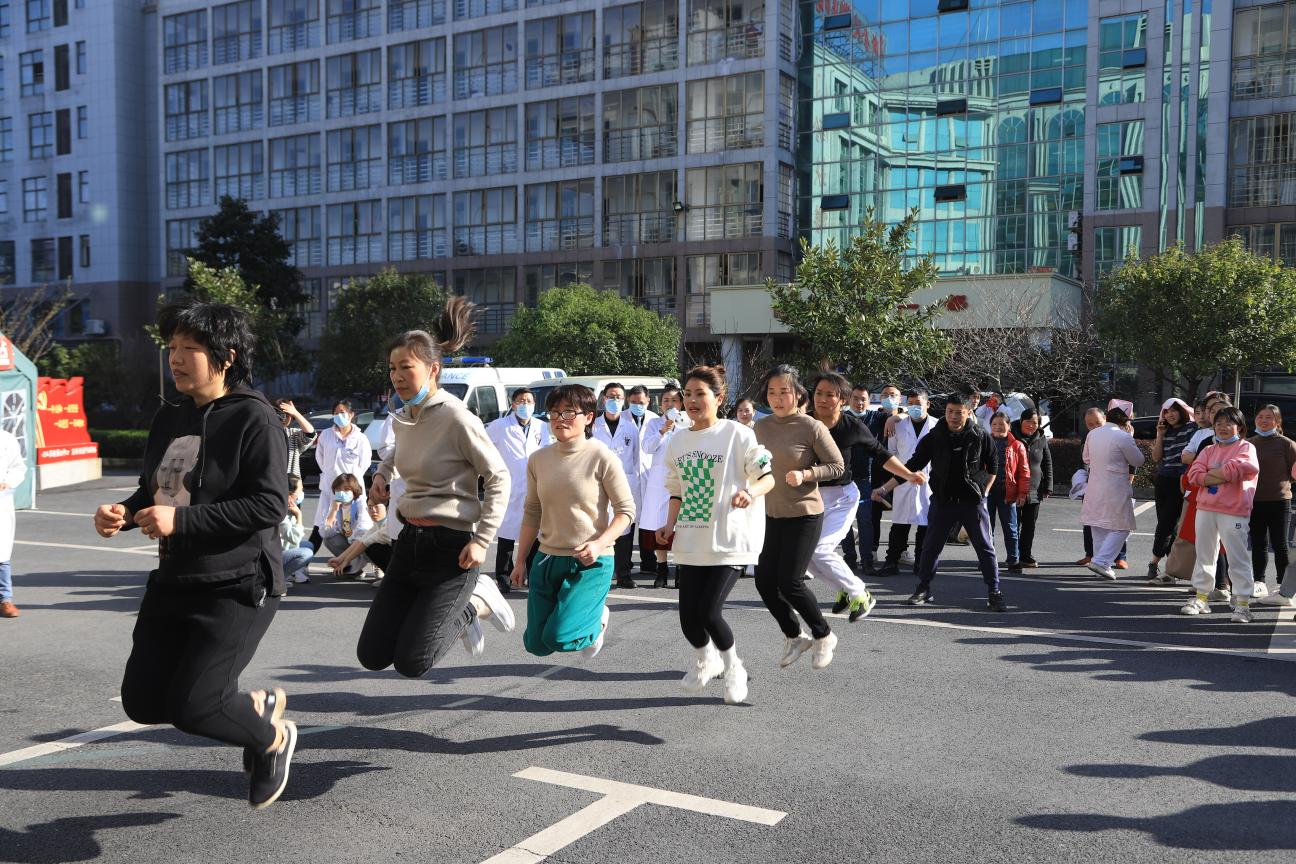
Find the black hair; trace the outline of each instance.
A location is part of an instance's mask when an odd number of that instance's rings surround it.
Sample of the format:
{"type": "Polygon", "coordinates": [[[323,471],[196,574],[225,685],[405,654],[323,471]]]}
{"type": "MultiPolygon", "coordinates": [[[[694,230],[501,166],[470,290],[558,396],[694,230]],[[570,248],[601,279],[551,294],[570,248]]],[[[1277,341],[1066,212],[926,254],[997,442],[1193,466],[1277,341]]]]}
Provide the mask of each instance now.
{"type": "Polygon", "coordinates": [[[844,401],[849,400],[852,391],[850,383],[843,375],[835,372],[825,371],[816,375],[809,388],[812,393],[818,388],[819,384],[826,382],[836,390],[840,399],[844,401]]]}
{"type": "Polygon", "coordinates": [[[681,394],[681,388],[677,385],[673,383],[667,383],[663,388],[661,392],[661,397],[664,398],[669,393],[681,394]]]}
{"type": "Polygon", "coordinates": [[[913,398],[930,399],[930,394],[926,389],[920,388],[912,388],[904,393],[906,398],[913,398]]]}
{"type": "Polygon", "coordinates": [[[852,384],[851,389],[852,392],[857,391],[863,391],[867,394],[871,392],[870,388],[866,385],[861,383],[852,384]]]}
{"type": "Polygon", "coordinates": [[[433,328],[435,335],[423,330],[412,330],[399,334],[388,343],[384,357],[389,358],[391,353],[400,348],[408,349],[423,362],[429,366],[441,364],[445,353],[452,353],[459,350],[470,341],[475,332],[474,314],[476,306],[465,297],[458,295],[449,298],[437,323],[433,328]]]}
{"type": "Polygon", "coordinates": [[[951,405],[967,406],[968,400],[965,394],[958,391],[953,391],[945,398],[946,406],[951,405]]]}
{"type": "Polygon", "coordinates": [[[1039,418],[1039,413],[1037,409],[1032,407],[1028,407],[1023,409],[1019,417],[1019,422],[1033,419],[1038,422],[1039,418]]]}
{"type": "Polygon", "coordinates": [[[526,387],[521,387],[514,392],[510,398],[510,403],[515,403],[518,399],[527,395],[531,395],[534,399],[534,392],[530,389],[526,387]]]}
{"type": "Polygon", "coordinates": [[[190,300],[163,306],[158,315],[159,335],[164,343],[169,343],[174,336],[181,335],[192,338],[204,347],[215,372],[223,370],[227,389],[251,383],[255,342],[249,313],[231,305],[190,300]]]}
{"type": "Polygon", "coordinates": [[[606,383],[599,394],[599,398],[604,398],[609,390],[614,388],[620,389],[625,393],[625,387],[617,381],[606,383]]]}
{"type": "Polygon", "coordinates": [[[1271,404],[1265,404],[1256,409],[1257,416],[1260,411],[1270,411],[1275,417],[1278,434],[1283,434],[1283,422],[1281,410],[1277,405],[1271,404]]]}
{"type": "Polygon", "coordinates": [[[648,389],[645,385],[639,384],[632,387],[626,392],[627,399],[632,396],[638,395],[649,396],[651,395],[648,389]]]}
{"type": "Polygon", "coordinates": [[[787,377],[791,383],[791,387],[797,398],[798,407],[804,406],[808,398],[808,394],[800,379],[799,373],[796,368],[788,364],[779,364],[766,372],[758,382],[758,392],[765,394],[768,401],[768,388],[774,378],[787,377]]]}
{"type": "Polygon", "coordinates": [[[595,412],[596,400],[594,393],[589,387],[579,384],[562,384],[550,391],[545,400],[545,410],[552,413],[556,410],[558,406],[565,402],[585,414],[591,414],[595,412]]]}
{"type": "Polygon", "coordinates": [[[287,490],[290,494],[295,491],[298,485],[302,485],[302,480],[300,476],[290,473],[286,475],[287,485],[287,490]]]}
{"type": "Polygon", "coordinates": [[[1234,406],[1229,405],[1216,412],[1212,420],[1212,425],[1222,419],[1231,422],[1239,428],[1241,437],[1245,438],[1248,434],[1248,427],[1246,419],[1241,410],[1234,406]]]}
{"type": "Polygon", "coordinates": [[[1107,422],[1112,423],[1118,426],[1122,426],[1129,422],[1129,416],[1123,408],[1117,407],[1112,407],[1106,413],[1107,422]]]}
{"type": "Polygon", "coordinates": [[[335,409],[339,406],[343,407],[350,413],[355,414],[351,399],[346,398],[335,399],[331,407],[335,409]]]}

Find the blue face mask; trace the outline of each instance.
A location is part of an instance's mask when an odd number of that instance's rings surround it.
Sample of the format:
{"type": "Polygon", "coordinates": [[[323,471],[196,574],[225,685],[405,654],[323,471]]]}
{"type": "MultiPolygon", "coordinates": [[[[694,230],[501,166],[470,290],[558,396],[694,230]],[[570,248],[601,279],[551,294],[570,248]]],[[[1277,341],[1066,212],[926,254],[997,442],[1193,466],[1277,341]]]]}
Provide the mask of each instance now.
{"type": "Polygon", "coordinates": [[[888,412],[894,412],[898,405],[898,400],[894,397],[888,397],[883,398],[881,403],[883,408],[888,412]]]}
{"type": "Polygon", "coordinates": [[[525,421],[531,419],[534,413],[534,407],[531,403],[523,402],[517,405],[515,409],[515,416],[520,420],[525,421]]]}
{"type": "Polygon", "coordinates": [[[629,408],[631,414],[636,418],[643,417],[646,412],[646,406],[640,403],[630,403],[629,408]]]}
{"type": "Polygon", "coordinates": [[[422,386],[420,390],[412,397],[408,400],[404,400],[403,404],[409,406],[417,406],[423,403],[429,395],[430,385],[431,379],[429,378],[422,386]]]}
{"type": "Polygon", "coordinates": [[[353,500],[353,494],[349,491],[344,490],[334,493],[334,499],[335,501],[342,504],[350,504],[353,500]]]}
{"type": "Polygon", "coordinates": [[[681,422],[682,418],[681,412],[676,408],[672,407],[666,411],[665,416],[673,423],[678,424],[681,422]]]}
{"type": "Polygon", "coordinates": [[[332,421],[335,426],[340,429],[349,425],[351,421],[350,415],[344,412],[339,412],[333,416],[332,421]]]}
{"type": "Polygon", "coordinates": [[[1270,437],[1276,435],[1278,431],[1276,427],[1267,431],[1256,429],[1256,434],[1262,437],[1270,437]]]}
{"type": "Polygon", "coordinates": [[[922,406],[918,405],[912,405],[907,407],[907,412],[910,418],[914,420],[922,419],[924,415],[924,410],[922,406]]]}
{"type": "Polygon", "coordinates": [[[605,400],[604,410],[606,414],[613,415],[619,415],[622,406],[620,400],[610,398],[605,400]]]}
{"type": "Polygon", "coordinates": [[[1220,444],[1231,444],[1235,443],[1240,439],[1240,435],[1236,434],[1227,439],[1221,439],[1217,434],[1215,437],[1215,441],[1220,444]]]}
{"type": "Polygon", "coordinates": [[[304,502],[304,493],[297,493],[293,499],[294,505],[299,506],[304,502]]]}

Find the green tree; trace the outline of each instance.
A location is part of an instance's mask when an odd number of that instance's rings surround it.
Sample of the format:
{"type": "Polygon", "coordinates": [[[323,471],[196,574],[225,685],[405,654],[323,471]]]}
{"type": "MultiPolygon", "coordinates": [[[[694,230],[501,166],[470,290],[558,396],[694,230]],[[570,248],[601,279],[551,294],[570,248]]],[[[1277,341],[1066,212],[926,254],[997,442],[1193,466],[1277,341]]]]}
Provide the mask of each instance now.
{"type": "MultiPolygon", "coordinates": [[[[190,258],[218,271],[233,267],[244,284],[250,288],[261,305],[274,314],[275,329],[271,341],[261,343],[261,370],[270,378],[282,371],[295,371],[305,368],[305,354],[295,342],[305,322],[299,308],[307,300],[300,271],[289,262],[292,253],[291,246],[280,234],[278,216],[272,213],[264,216],[249,208],[244,200],[221,196],[218,212],[200,222],[196,247],[189,252],[190,258]]],[[[184,284],[185,290],[193,294],[200,292],[192,271],[184,284]]]]}
{"type": "Polygon", "coordinates": [[[905,261],[918,215],[916,210],[895,226],[888,227],[868,212],[849,246],[840,252],[833,242],[817,247],[802,241],[802,259],[793,284],[779,284],[770,279],[766,284],[775,316],[805,343],[807,365],[814,367],[841,367],[852,380],[909,379],[925,376],[945,362],[952,350],[949,338],[933,324],[945,305],[914,306],[913,294],[934,284],[938,270],[931,256],[905,261]]]}
{"type": "Polygon", "coordinates": [[[1181,394],[1193,400],[1201,386],[1225,367],[1235,371],[1270,368],[1292,369],[1296,362],[1296,272],[1268,258],[1249,253],[1239,238],[1234,237],[1191,254],[1178,245],[1158,255],[1141,260],[1133,249],[1122,265],[1106,275],[1098,298],[1099,330],[1114,355],[1162,371],[1181,394]]]}
{"type": "Polygon", "coordinates": [[[387,377],[387,357],[382,353],[386,341],[399,333],[412,329],[430,330],[443,311],[448,294],[430,277],[423,274],[401,274],[393,269],[385,269],[371,279],[351,284],[338,295],[335,306],[330,311],[317,359],[316,385],[319,392],[342,396],[358,392],[375,393],[385,389],[387,377]]]}
{"type": "Polygon", "coordinates": [[[682,331],[674,318],[659,315],[613,293],[598,291],[585,283],[552,288],[542,294],[536,307],[519,309],[508,332],[492,349],[501,365],[555,367],[564,369],[569,375],[616,373],[632,375],[676,375],[682,331]]]}
{"type": "Polygon", "coordinates": [[[37,364],[41,375],[56,378],[84,377],[85,381],[86,409],[91,423],[97,427],[106,425],[112,428],[136,428],[145,426],[158,407],[157,390],[157,353],[143,340],[136,339],[124,344],[114,340],[86,342],[74,347],[55,345],[37,364]]]}

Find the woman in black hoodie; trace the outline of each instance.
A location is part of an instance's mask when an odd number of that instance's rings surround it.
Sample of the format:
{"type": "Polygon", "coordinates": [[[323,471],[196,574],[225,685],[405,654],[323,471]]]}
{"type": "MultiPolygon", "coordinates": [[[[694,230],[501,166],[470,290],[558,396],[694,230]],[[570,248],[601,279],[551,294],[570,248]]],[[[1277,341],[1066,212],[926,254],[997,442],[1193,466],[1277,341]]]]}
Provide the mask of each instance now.
{"type": "Polygon", "coordinates": [[[1048,440],[1040,424],[1039,412],[1034,408],[1026,408],[1011,427],[1012,433],[1026,448],[1030,470],[1030,487],[1026,503],[1019,508],[1019,560],[1023,568],[1033,568],[1039,565],[1033,554],[1033,543],[1040,505],[1051,493],[1053,481],[1053,469],[1048,440]]]}
{"type": "Polygon", "coordinates": [[[142,724],[170,724],[181,730],[244,748],[244,768],[251,774],[249,804],[259,809],[275,801],[285,788],[297,734],[293,721],[283,719],[286,698],[282,690],[239,692],[236,683],[268,628],[285,590],[277,528],[287,509],[282,487],[288,456],[275,409],[250,386],[254,342],[247,313],[231,306],[191,302],[166,307],[159,315],[159,333],[167,345],[171,372],[182,399],[164,404],[152,420],[138,489],[124,502],[99,506],[94,526],[104,538],[135,527],[159,544],[159,565],[149,576],[133,634],[133,646],[121,687],[122,704],[129,718],[142,724]]]}

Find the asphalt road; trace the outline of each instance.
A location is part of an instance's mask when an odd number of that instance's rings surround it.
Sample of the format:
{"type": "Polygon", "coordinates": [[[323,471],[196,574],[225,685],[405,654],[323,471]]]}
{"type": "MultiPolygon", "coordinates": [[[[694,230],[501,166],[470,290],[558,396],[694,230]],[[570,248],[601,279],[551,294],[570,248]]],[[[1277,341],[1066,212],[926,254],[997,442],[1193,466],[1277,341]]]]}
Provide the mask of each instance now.
{"type": "MultiPolygon", "coordinates": [[[[282,685],[303,734],[286,796],[266,812],[251,813],[238,752],[164,728],[129,731],[24,758],[19,751],[124,722],[115,699],[150,546],[137,533],[104,542],[94,534],[89,515],[96,504],[121,499],[127,477],[45,495],[17,518],[16,599],[24,614],[0,623],[0,862],[550,862],[1291,861],[1296,848],[1296,623],[1265,608],[1253,625],[1231,625],[1224,613],[1196,620],[1177,616],[1186,590],[1147,587],[1135,579],[1147,560],[1151,538],[1131,538],[1131,575],[1117,583],[1102,583],[1072,564],[1052,564],[1004,583],[1011,610],[1006,615],[984,612],[984,590],[967,548],[951,547],[936,585],[937,605],[914,609],[899,602],[913,590],[911,577],[872,580],[882,601],[868,620],[832,620],[841,640],[833,666],[813,671],[807,658],[786,671],[776,667],[782,635],[743,579],[731,598],[728,615],[753,678],[748,706],[725,706],[714,682],[703,697],[686,696],[677,685],[691,652],[679,632],[672,591],[615,591],[605,651],[594,660],[530,657],[519,636],[487,629],[487,651],[478,661],[455,649],[443,665],[419,681],[359,668],[353,649],[373,587],[323,579],[293,589],[244,679],[245,686],[282,685]]],[[[1072,562],[1081,555],[1077,505],[1052,499],[1044,505],[1036,556],[1045,562],[1072,562]]],[[[525,620],[525,597],[512,594],[520,628],[525,620]]]]}

